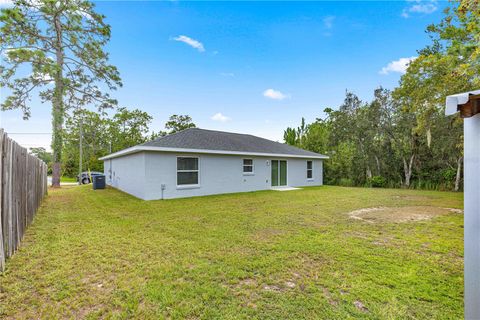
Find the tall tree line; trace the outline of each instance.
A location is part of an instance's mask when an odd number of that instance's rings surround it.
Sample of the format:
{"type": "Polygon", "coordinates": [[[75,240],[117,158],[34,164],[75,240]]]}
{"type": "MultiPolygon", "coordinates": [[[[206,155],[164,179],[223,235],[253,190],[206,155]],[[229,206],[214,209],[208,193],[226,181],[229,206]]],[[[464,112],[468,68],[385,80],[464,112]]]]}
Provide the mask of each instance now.
{"type": "Polygon", "coordinates": [[[328,155],[330,159],[325,161],[325,183],[330,184],[352,186],[399,187],[410,187],[458,190],[460,186],[461,164],[457,161],[461,154],[461,149],[457,146],[462,142],[461,126],[453,124],[459,119],[446,118],[440,109],[430,115],[432,136],[439,137],[429,144],[426,135],[421,135],[416,129],[419,124],[419,115],[411,111],[405,112],[401,104],[392,97],[392,91],[381,88],[374,90],[374,99],[370,102],[362,102],[353,92],[347,92],[343,103],[337,109],[325,108],[326,117],[305,125],[303,118],[299,128],[287,128],[284,133],[284,139],[288,144],[295,145],[316,152],[328,155]]]}
{"type": "Polygon", "coordinates": [[[418,51],[418,57],[408,65],[406,74],[402,76],[398,87],[391,91],[379,88],[374,91],[374,99],[370,102],[364,102],[351,92],[347,92],[343,103],[336,110],[325,108],[326,117],[306,125],[304,118],[298,128],[287,128],[284,133],[284,139],[286,143],[329,155],[330,159],[325,162],[325,181],[330,184],[430,188],[452,190],[460,190],[462,180],[463,146],[463,123],[459,116],[444,117],[445,96],[452,94],[480,88],[480,8],[477,1],[465,0],[457,2],[452,2],[452,6],[445,10],[443,19],[437,24],[429,25],[426,30],[431,39],[431,44],[418,51]]]}
{"type": "MultiPolygon", "coordinates": [[[[165,129],[157,132],[151,130],[150,125],[153,117],[146,112],[136,109],[130,110],[124,107],[120,107],[115,114],[111,115],[85,110],[77,110],[66,118],[64,133],[64,143],[62,149],[63,157],[61,176],[74,177],[79,173],[79,166],[81,160],[83,170],[98,171],[103,171],[103,162],[99,160],[102,156],[170,134],[196,126],[191,117],[187,115],[171,115],[165,125],[165,129]],[[82,139],[82,154],[80,157],[80,139],[82,139]]],[[[52,154],[42,147],[32,149],[28,151],[43,160],[48,166],[48,173],[52,174],[52,154]]]]}
{"type": "MultiPolygon", "coordinates": [[[[98,159],[101,157],[150,140],[188,128],[196,126],[189,115],[172,115],[165,124],[165,131],[155,132],[149,129],[153,117],[146,112],[136,109],[130,110],[124,107],[120,107],[115,114],[110,116],[106,114],[84,110],[78,110],[74,112],[65,120],[64,141],[62,152],[64,156],[62,164],[62,176],[75,177],[79,171],[80,151],[79,142],[82,137],[82,156],[81,158],[83,170],[99,171],[103,171],[103,162],[98,159]]],[[[38,152],[38,150],[33,150],[30,152],[38,152]]]]}

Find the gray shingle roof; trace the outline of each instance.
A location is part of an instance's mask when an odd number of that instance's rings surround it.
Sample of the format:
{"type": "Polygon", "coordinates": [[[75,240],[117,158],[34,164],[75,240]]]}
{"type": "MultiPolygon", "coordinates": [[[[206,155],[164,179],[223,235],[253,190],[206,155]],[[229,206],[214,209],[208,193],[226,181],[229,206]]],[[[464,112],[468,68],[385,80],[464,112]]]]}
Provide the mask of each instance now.
{"type": "Polygon", "coordinates": [[[201,129],[197,128],[191,128],[153,140],[140,145],[140,146],[172,148],[189,149],[214,150],[219,151],[230,151],[243,152],[294,155],[298,156],[315,157],[323,156],[323,155],[305,150],[285,144],[276,142],[251,135],[201,129]]]}

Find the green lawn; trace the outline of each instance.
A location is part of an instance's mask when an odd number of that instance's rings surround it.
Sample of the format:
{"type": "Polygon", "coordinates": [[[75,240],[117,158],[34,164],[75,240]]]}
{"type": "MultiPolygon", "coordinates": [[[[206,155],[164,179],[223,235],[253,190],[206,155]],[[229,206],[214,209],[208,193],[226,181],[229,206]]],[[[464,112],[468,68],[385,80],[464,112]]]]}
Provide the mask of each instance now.
{"type": "Polygon", "coordinates": [[[462,194],[439,192],[331,187],[320,187],[286,192],[268,191],[197,198],[146,202],[112,189],[93,191],[90,185],[49,191],[49,195],[26,235],[21,249],[7,264],[7,271],[0,279],[0,317],[20,319],[46,318],[114,318],[231,319],[246,318],[269,319],[344,319],[353,318],[376,319],[459,319],[463,317],[463,215],[439,209],[442,214],[426,220],[414,221],[397,220],[397,214],[415,206],[446,208],[462,208],[462,194]],[[362,220],[353,218],[346,213],[356,209],[380,206],[409,208],[388,211],[386,215],[362,220]]]}
{"type": "Polygon", "coordinates": [[[60,182],[77,182],[77,179],[74,177],[68,177],[62,176],[60,180],[62,181],[60,182]]]}
{"type": "MultiPolygon", "coordinates": [[[[75,182],[76,184],[77,180],[76,177],[70,177],[62,176],[60,179],[61,182],[66,183],[66,182],[69,183],[75,182]]],[[[49,178],[51,178],[50,176],[49,178]]]]}

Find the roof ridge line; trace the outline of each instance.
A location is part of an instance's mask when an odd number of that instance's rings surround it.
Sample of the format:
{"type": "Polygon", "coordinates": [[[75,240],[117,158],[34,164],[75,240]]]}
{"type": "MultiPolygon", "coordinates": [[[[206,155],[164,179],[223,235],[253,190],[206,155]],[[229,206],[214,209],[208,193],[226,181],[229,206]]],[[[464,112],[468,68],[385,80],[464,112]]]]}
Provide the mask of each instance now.
{"type": "Polygon", "coordinates": [[[172,136],[185,131],[192,129],[201,129],[196,127],[190,127],[192,128],[187,128],[177,131],[176,132],[167,134],[164,136],[159,137],[155,139],[147,141],[139,145],[142,145],[146,143],[155,141],[160,140],[169,136],[172,136]]]}

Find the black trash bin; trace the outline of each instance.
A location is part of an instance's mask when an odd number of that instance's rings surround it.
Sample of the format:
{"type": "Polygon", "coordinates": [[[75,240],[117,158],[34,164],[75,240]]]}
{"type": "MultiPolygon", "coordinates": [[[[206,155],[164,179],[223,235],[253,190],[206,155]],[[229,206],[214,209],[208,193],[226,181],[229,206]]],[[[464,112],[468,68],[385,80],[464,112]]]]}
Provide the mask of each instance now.
{"type": "Polygon", "coordinates": [[[105,189],[105,175],[96,175],[92,177],[93,181],[93,188],[94,190],[99,189],[105,189]]]}

